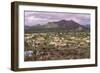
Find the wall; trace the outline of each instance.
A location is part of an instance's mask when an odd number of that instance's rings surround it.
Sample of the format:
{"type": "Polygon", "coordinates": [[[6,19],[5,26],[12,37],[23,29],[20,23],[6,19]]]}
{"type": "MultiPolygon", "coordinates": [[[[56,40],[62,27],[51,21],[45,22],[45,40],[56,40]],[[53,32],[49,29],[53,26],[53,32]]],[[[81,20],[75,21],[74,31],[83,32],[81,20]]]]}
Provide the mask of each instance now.
{"type": "MultiPolygon", "coordinates": [[[[11,40],[10,42],[11,38],[10,39],[11,35],[10,37],[11,31],[10,33],[11,29],[11,21],[10,23],[11,19],[11,15],[10,8],[11,8],[10,3],[15,0],[0,0],[0,73],[14,73],[14,72],[10,70],[10,61],[11,57],[10,56],[11,52],[11,48],[10,44],[11,46],[11,40]]],[[[65,69],[46,70],[34,71],[34,73],[67,73],[65,72],[72,73],[86,73],[84,72],[91,73],[99,73],[100,71],[100,66],[97,66],[99,67],[91,67],[81,68],[65,69]]],[[[100,3],[100,0],[18,0],[21,1],[25,1],[40,2],[51,3],[55,3],[70,4],[74,4],[85,5],[89,5],[98,6],[99,8],[97,9],[100,9],[99,1],[100,3]]],[[[100,49],[99,51],[100,46],[98,46],[98,55],[100,55],[100,49]]],[[[33,71],[26,71],[25,73],[33,73],[33,71]]],[[[98,28],[100,27],[99,23],[100,23],[99,21],[98,23],[98,28]]],[[[100,32],[99,34],[98,32],[98,37],[100,37],[100,32]]],[[[100,57],[98,60],[99,60],[100,62],[100,57]]],[[[100,13],[100,10],[99,11],[98,13],[100,13]]],[[[100,16],[100,14],[97,15],[100,16]]],[[[99,65],[100,65],[100,63],[99,61],[99,65]]],[[[99,28],[98,31],[100,30],[99,28]]],[[[97,40],[100,40],[100,38],[99,39],[97,40]]],[[[98,42],[100,43],[100,41],[99,41],[98,42]]],[[[23,73],[25,72],[21,72],[23,73]]],[[[98,18],[99,20],[99,17],[98,18]]]]}

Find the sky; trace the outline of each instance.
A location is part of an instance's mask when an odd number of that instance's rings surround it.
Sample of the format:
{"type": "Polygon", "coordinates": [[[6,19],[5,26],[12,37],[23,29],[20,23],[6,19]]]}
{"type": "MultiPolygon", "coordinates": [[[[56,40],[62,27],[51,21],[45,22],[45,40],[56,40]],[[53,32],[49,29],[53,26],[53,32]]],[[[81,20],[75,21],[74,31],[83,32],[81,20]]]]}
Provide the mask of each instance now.
{"type": "Polygon", "coordinates": [[[60,12],[44,12],[40,11],[42,12],[38,11],[24,11],[24,17],[25,23],[24,21],[25,25],[29,26],[33,26],[38,24],[42,25],[45,24],[49,22],[54,22],[62,20],[73,20],[78,23],[82,25],[85,25],[90,24],[90,14],[84,13],[74,13],[60,12]]]}

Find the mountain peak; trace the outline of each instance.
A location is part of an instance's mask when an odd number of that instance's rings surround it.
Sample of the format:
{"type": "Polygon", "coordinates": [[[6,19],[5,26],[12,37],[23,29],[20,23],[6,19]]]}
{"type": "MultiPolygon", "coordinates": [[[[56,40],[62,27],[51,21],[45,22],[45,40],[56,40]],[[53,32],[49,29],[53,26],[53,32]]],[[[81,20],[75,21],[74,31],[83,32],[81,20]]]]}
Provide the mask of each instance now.
{"type": "Polygon", "coordinates": [[[63,20],[65,19],[58,21],[60,22],[66,22],[68,20],[63,20]]]}
{"type": "Polygon", "coordinates": [[[77,23],[73,20],[63,20],[65,19],[58,21],[58,23],[77,23]]]}

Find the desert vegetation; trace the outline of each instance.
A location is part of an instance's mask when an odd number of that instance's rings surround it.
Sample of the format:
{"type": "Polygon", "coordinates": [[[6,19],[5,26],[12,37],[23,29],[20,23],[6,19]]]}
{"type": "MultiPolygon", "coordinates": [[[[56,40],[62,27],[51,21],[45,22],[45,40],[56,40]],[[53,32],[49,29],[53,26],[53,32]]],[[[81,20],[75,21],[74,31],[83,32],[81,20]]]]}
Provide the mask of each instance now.
{"type": "Polygon", "coordinates": [[[59,60],[68,59],[66,60],[73,59],[79,59],[90,58],[90,33],[88,32],[83,31],[73,32],[69,31],[71,32],[46,32],[30,33],[25,33],[24,36],[25,37],[24,40],[24,45],[25,47],[24,52],[25,50],[24,55],[24,61],[38,61],[53,60],[59,60]]]}

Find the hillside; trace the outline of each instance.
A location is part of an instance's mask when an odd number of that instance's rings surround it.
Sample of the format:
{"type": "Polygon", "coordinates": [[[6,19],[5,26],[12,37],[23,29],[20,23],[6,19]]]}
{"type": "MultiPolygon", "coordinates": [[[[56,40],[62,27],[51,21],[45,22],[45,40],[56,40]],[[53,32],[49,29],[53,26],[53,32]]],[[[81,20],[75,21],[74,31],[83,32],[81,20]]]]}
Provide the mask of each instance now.
{"type": "Polygon", "coordinates": [[[81,25],[78,23],[72,20],[59,20],[61,21],[53,22],[49,22],[43,25],[39,24],[35,26],[32,26],[28,27],[30,26],[25,26],[25,31],[34,31],[39,30],[37,31],[42,30],[47,30],[45,31],[53,30],[51,31],[55,30],[53,31],[58,30],[56,31],[60,30],[71,31],[76,31],[87,30],[85,31],[89,30],[89,29],[82,25],[81,25]]]}

